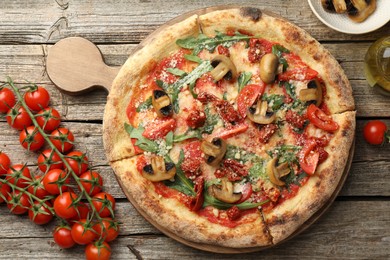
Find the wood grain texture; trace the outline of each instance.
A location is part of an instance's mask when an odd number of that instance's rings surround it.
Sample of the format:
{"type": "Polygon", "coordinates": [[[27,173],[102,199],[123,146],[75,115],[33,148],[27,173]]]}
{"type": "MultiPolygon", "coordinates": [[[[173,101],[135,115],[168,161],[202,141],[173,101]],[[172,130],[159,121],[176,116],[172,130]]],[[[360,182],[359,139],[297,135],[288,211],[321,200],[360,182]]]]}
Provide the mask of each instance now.
{"type": "MultiPolygon", "coordinates": [[[[199,251],[180,244],[164,236],[149,226],[145,221],[139,220],[132,212],[133,208],[128,208],[125,203],[118,204],[118,211],[124,211],[120,218],[127,224],[122,226],[120,238],[111,244],[113,251],[112,259],[138,259],[130,249],[143,259],[260,259],[316,259],[320,258],[343,259],[357,259],[361,258],[380,259],[388,259],[390,255],[388,244],[390,239],[390,229],[384,229],[390,221],[390,201],[336,201],[327,213],[314,225],[297,237],[278,246],[264,251],[249,254],[229,255],[214,254],[199,251]]],[[[22,217],[10,216],[7,222],[0,222],[1,231],[9,225],[24,225],[29,232],[22,232],[30,235],[15,239],[7,236],[0,236],[0,258],[14,259],[41,259],[80,258],[84,248],[80,246],[69,250],[61,250],[54,244],[47,227],[28,227],[34,224],[22,222],[23,224],[11,223],[19,221],[22,217]]],[[[0,207],[0,214],[4,213],[4,207],[0,207]]]]}

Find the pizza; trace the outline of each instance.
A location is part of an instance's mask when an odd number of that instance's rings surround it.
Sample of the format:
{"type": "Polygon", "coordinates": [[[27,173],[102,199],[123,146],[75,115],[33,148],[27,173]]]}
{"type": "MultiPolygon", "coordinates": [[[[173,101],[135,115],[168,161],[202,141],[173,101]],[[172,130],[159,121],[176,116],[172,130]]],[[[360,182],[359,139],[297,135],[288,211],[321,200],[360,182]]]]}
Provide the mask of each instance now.
{"type": "Polygon", "coordinates": [[[287,239],[328,202],[338,185],[345,169],[355,131],[355,110],[351,87],[341,67],[331,54],[306,32],[282,18],[261,11],[255,8],[230,8],[191,15],[181,21],[166,26],[156,32],[127,60],[112,85],[104,113],[103,134],[106,155],[125,193],[147,219],[167,233],[193,243],[230,248],[254,248],[275,245],[287,239]]]}

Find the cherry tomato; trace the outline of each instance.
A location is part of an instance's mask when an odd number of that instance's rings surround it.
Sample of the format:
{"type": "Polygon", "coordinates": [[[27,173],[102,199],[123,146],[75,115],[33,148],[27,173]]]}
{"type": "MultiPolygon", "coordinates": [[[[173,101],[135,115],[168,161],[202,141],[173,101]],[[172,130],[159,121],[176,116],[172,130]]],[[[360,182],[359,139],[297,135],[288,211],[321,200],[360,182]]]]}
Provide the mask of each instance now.
{"type": "Polygon", "coordinates": [[[244,87],[238,95],[237,100],[237,109],[242,118],[245,118],[248,108],[252,106],[259,97],[263,94],[265,87],[264,83],[260,84],[251,84],[244,87]]]}
{"type": "Polygon", "coordinates": [[[32,181],[30,186],[28,188],[28,192],[34,195],[40,199],[44,199],[45,197],[49,195],[48,191],[45,189],[42,181],[42,176],[34,176],[35,180],[32,181]]]}
{"type": "Polygon", "coordinates": [[[59,227],[56,227],[53,233],[53,237],[56,244],[60,246],[62,248],[70,248],[74,246],[76,244],[73,239],[71,235],[71,228],[69,227],[57,226],[59,227]]]}
{"type": "Polygon", "coordinates": [[[34,126],[29,126],[20,132],[19,140],[22,147],[30,151],[36,151],[42,147],[44,145],[45,141],[43,137],[34,126]]]}
{"type": "Polygon", "coordinates": [[[0,151],[0,176],[6,174],[9,168],[10,164],[11,163],[9,158],[8,155],[0,151]]]}
{"type": "Polygon", "coordinates": [[[11,190],[10,186],[4,183],[1,183],[0,181],[0,204],[4,202],[7,198],[8,194],[12,191],[11,190]]]}
{"type": "Polygon", "coordinates": [[[314,151],[315,148],[317,144],[315,140],[313,139],[308,139],[305,144],[304,146],[298,155],[299,163],[303,171],[310,175],[313,175],[317,167],[319,160],[319,153],[314,151]]]}
{"type": "Polygon", "coordinates": [[[239,123],[239,124],[229,126],[225,128],[221,128],[219,132],[218,129],[214,135],[214,137],[219,137],[223,139],[227,139],[234,136],[244,132],[248,129],[249,126],[247,124],[243,123],[239,123]]]}
{"type": "Polygon", "coordinates": [[[369,144],[378,145],[382,144],[384,143],[386,138],[390,139],[389,138],[389,133],[387,133],[387,127],[385,123],[379,120],[374,120],[370,121],[364,126],[363,131],[363,135],[365,139],[369,144]]]}
{"type": "Polygon", "coordinates": [[[0,113],[5,113],[11,108],[15,105],[16,102],[15,97],[13,91],[7,88],[4,88],[0,89],[0,113]]]}
{"type": "Polygon", "coordinates": [[[307,116],[311,123],[315,125],[317,127],[321,129],[329,132],[333,132],[337,130],[339,128],[338,124],[334,121],[333,121],[332,117],[327,115],[319,108],[316,105],[312,104],[307,108],[307,116]]]}
{"type": "Polygon", "coordinates": [[[87,219],[90,213],[90,209],[87,205],[87,204],[80,202],[76,208],[77,214],[76,216],[70,219],[67,220],[72,221],[77,221],[81,219],[87,219]]]}
{"type": "Polygon", "coordinates": [[[66,160],[70,166],[71,168],[75,173],[75,174],[79,176],[80,175],[86,171],[87,171],[88,167],[88,160],[87,156],[83,153],[79,151],[72,151],[66,155],[66,160]]]}
{"type": "Polygon", "coordinates": [[[101,217],[107,217],[111,216],[110,208],[111,208],[113,212],[115,209],[115,201],[114,197],[110,194],[105,192],[102,192],[97,194],[92,198],[92,202],[95,208],[101,217]]]}
{"type": "Polygon", "coordinates": [[[56,109],[52,108],[45,108],[37,113],[36,118],[37,122],[42,129],[46,132],[51,132],[56,129],[57,129],[61,122],[59,113],[56,109]]]}
{"type": "Polygon", "coordinates": [[[106,260],[110,259],[111,255],[111,249],[107,242],[97,242],[92,244],[92,243],[87,246],[86,245],[85,251],[86,259],[89,260],[106,260]]]}
{"type": "Polygon", "coordinates": [[[72,192],[63,192],[62,194],[58,195],[54,202],[54,209],[56,214],[60,217],[65,219],[69,219],[73,218],[77,216],[77,212],[76,207],[74,202],[77,198],[76,194],[72,192]]]}
{"type": "MultiPolygon", "coordinates": [[[[53,216],[53,215],[49,209],[40,203],[38,202],[34,202],[34,205],[31,205],[31,206],[28,213],[29,219],[33,222],[38,225],[43,225],[48,223],[52,220],[53,216]]],[[[49,202],[45,202],[46,206],[51,207],[51,205],[49,202]]]]}
{"type": "Polygon", "coordinates": [[[157,118],[152,122],[145,126],[145,129],[142,135],[147,138],[153,140],[165,137],[168,133],[168,132],[173,131],[176,127],[176,123],[175,119],[171,118],[167,118],[159,119],[161,118],[157,118]]]}
{"type": "Polygon", "coordinates": [[[18,190],[16,190],[9,194],[8,193],[7,202],[7,206],[11,213],[18,215],[25,214],[29,209],[30,204],[29,197],[24,193],[22,193],[18,190]]]}
{"type": "Polygon", "coordinates": [[[25,165],[19,164],[11,165],[7,173],[6,178],[10,183],[22,188],[26,187],[28,186],[30,181],[31,181],[31,176],[29,168],[25,165]]]}
{"type": "Polygon", "coordinates": [[[50,149],[44,149],[46,150],[42,151],[38,157],[38,166],[40,170],[44,173],[45,173],[50,170],[55,169],[63,169],[63,163],[60,157],[57,153],[50,149]]]}
{"type": "Polygon", "coordinates": [[[50,99],[50,96],[48,92],[45,88],[39,86],[35,86],[32,90],[25,93],[24,98],[25,101],[28,107],[33,111],[39,111],[43,109],[48,107],[50,99]]]}
{"type": "Polygon", "coordinates": [[[101,175],[98,172],[94,171],[88,171],[80,175],[80,181],[85,190],[89,195],[93,196],[98,193],[102,190],[103,182],[101,175]]]}
{"type": "Polygon", "coordinates": [[[119,233],[119,226],[116,222],[111,219],[113,218],[104,218],[101,223],[99,223],[95,224],[93,228],[96,232],[99,235],[100,239],[104,239],[104,241],[108,242],[112,241],[116,239],[119,233]]]}
{"type": "Polygon", "coordinates": [[[77,244],[84,245],[88,244],[94,241],[97,237],[97,236],[92,227],[92,223],[91,222],[86,220],[87,219],[82,219],[72,225],[71,234],[73,239],[77,244]]]}
{"type": "Polygon", "coordinates": [[[68,188],[67,184],[71,183],[70,182],[70,179],[68,177],[66,172],[60,169],[54,169],[47,172],[42,180],[44,187],[47,191],[48,192],[53,195],[57,195],[64,192],[68,190],[68,188]]]}
{"type": "Polygon", "coordinates": [[[50,140],[60,152],[65,153],[69,152],[73,147],[74,137],[74,136],[70,130],[66,128],[61,127],[53,131],[50,136],[50,140]]]}
{"type": "Polygon", "coordinates": [[[23,130],[24,128],[29,126],[32,125],[32,121],[31,119],[24,108],[22,107],[18,108],[20,109],[15,109],[13,108],[8,111],[6,118],[8,124],[15,129],[19,130],[23,130]]]}

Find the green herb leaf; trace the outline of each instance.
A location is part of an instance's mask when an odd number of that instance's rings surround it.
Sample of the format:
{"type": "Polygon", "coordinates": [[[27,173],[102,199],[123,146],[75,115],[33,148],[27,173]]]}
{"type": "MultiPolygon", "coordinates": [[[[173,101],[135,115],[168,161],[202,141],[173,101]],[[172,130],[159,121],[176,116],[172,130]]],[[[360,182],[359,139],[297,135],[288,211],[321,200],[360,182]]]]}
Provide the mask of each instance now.
{"type": "Polygon", "coordinates": [[[157,143],[148,139],[141,135],[144,131],[144,128],[141,126],[137,127],[139,128],[134,128],[134,127],[126,123],[124,125],[126,131],[130,136],[130,138],[134,138],[137,140],[135,144],[145,151],[156,153],[158,151],[158,147],[159,147],[157,143]]]}
{"type": "Polygon", "coordinates": [[[198,96],[194,91],[194,89],[196,82],[191,82],[193,83],[189,84],[189,89],[192,96],[196,99],[198,96]]]}
{"type": "Polygon", "coordinates": [[[279,158],[278,162],[280,163],[279,164],[286,162],[291,166],[293,164],[299,164],[298,158],[296,154],[297,154],[297,152],[301,150],[302,146],[287,145],[283,145],[272,149],[274,150],[267,151],[268,155],[273,158],[278,157],[279,158]]]}
{"type": "Polygon", "coordinates": [[[147,109],[152,106],[152,97],[149,97],[149,98],[145,100],[145,101],[140,104],[139,105],[136,109],[136,112],[140,112],[147,109]]]}
{"type": "Polygon", "coordinates": [[[217,114],[212,114],[208,105],[205,108],[206,120],[204,125],[200,128],[198,128],[200,132],[200,133],[204,133],[211,134],[213,131],[216,124],[218,123],[219,119],[219,115],[217,114]]]}
{"type": "Polygon", "coordinates": [[[202,59],[195,55],[185,54],[184,57],[186,59],[193,62],[200,63],[203,61],[202,59]]]}
{"type": "Polygon", "coordinates": [[[263,160],[255,154],[244,150],[244,149],[241,148],[233,145],[229,145],[228,143],[227,148],[224,159],[225,158],[228,159],[233,159],[237,160],[237,154],[241,155],[240,156],[239,160],[245,163],[246,162],[250,161],[251,162],[259,161],[263,160]]]}
{"type": "Polygon", "coordinates": [[[201,139],[202,137],[199,131],[192,131],[181,135],[177,135],[173,136],[173,142],[181,142],[185,140],[194,138],[201,139]]]}
{"type": "Polygon", "coordinates": [[[186,76],[187,74],[186,72],[180,69],[176,68],[168,68],[165,70],[170,73],[177,76],[182,77],[186,76]]]}
{"type": "Polygon", "coordinates": [[[279,57],[279,58],[281,57],[283,53],[290,53],[290,51],[286,48],[278,44],[276,44],[272,46],[272,53],[279,57]]]}
{"type": "Polygon", "coordinates": [[[166,145],[167,147],[171,147],[172,148],[174,140],[174,135],[172,131],[168,132],[168,133],[165,138],[166,145]]]}
{"type": "Polygon", "coordinates": [[[256,182],[260,179],[266,179],[268,178],[265,170],[265,161],[263,160],[255,163],[249,170],[249,178],[253,184],[254,183],[256,182]]]}
{"type": "Polygon", "coordinates": [[[238,92],[242,92],[241,91],[249,82],[251,80],[252,74],[251,72],[243,72],[239,75],[238,80],[238,92]]]}
{"type": "Polygon", "coordinates": [[[269,105],[271,104],[271,107],[273,111],[277,111],[278,110],[283,106],[285,98],[284,95],[271,94],[271,95],[264,94],[262,97],[262,100],[266,100],[269,105]]]}

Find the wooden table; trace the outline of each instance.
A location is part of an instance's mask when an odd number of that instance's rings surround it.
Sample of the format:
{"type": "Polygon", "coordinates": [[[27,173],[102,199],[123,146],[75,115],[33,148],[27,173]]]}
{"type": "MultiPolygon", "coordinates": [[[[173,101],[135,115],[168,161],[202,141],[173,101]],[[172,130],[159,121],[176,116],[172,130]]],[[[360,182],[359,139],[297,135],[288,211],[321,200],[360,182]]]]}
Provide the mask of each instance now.
{"type": "MultiPolygon", "coordinates": [[[[342,191],[328,212],[316,223],[296,238],[274,248],[260,252],[241,255],[221,255],[202,252],[183,245],[165,236],[144,220],[124,197],[105,158],[102,143],[102,119],[106,96],[103,90],[80,96],[68,96],[59,92],[50,81],[45,71],[45,58],[50,47],[60,39],[71,36],[82,36],[97,44],[109,65],[122,65],[133,48],[150,33],[163,23],[185,12],[212,5],[238,3],[230,0],[212,1],[197,1],[167,0],[163,1],[135,0],[112,1],[94,0],[2,0],[0,4],[0,79],[10,76],[19,84],[26,80],[44,85],[51,94],[52,104],[63,115],[63,125],[72,129],[77,141],[76,148],[87,151],[92,162],[102,173],[107,191],[115,195],[117,202],[117,215],[122,224],[119,239],[112,243],[113,259],[148,259],[152,258],[185,259],[223,258],[227,259],[272,258],[343,258],[390,259],[390,145],[374,147],[365,143],[362,137],[362,127],[369,119],[382,118],[390,127],[390,99],[376,94],[366,83],[363,71],[363,59],[368,46],[375,40],[390,33],[390,23],[373,33],[361,35],[349,35],[336,32],[322,24],[311,11],[306,0],[245,1],[245,5],[268,9],[283,16],[306,30],[332,52],[344,69],[353,87],[358,115],[355,154],[350,174],[342,191]]],[[[54,244],[51,234],[55,222],[43,227],[35,226],[24,216],[13,216],[3,204],[0,208],[0,258],[7,259],[84,258],[82,246],[69,250],[62,250],[54,244]]],[[[11,129],[1,117],[0,122],[0,149],[9,154],[14,163],[25,162],[31,165],[36,163],[36,154],[25,152],[19,144],[17,131],[11,129]]]]}

